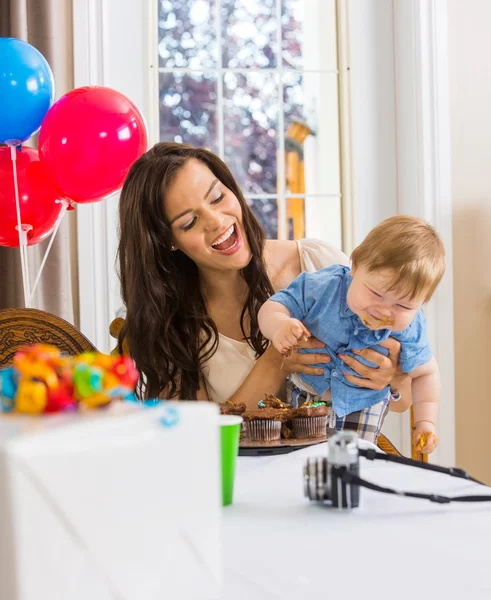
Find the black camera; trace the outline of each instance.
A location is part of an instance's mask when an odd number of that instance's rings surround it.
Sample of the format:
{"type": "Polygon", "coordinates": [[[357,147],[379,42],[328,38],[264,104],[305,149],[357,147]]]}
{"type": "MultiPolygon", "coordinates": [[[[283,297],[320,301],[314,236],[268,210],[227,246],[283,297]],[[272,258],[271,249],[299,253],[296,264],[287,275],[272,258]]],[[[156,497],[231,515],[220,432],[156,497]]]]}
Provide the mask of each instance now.
{"type": "Polygon", "coordinates": [[[346,431],[337,433],[328,439],[328,457],[312,457],[307,460],[304,469],[304,493],[312,502],[328,503],[338,509],[351,509],[359,506],[360,488],[357,483],[346,481],[345,473],[349,473],[355,476],[359,477],[359,459],[358,438],[355,433],[346,431]]]}
{"type": "Polygon", "coordinates": [[[406,491],[385,487],[361,478],[360,473],[360,456],[370,460],[381,460],[433,471],[468,480],[484,486],[481,482],[472,477],[465,470],[453,467],[449,468],[413,460],[402,456],[387,455],[378,451],[374,448],[360,449],[358,443],[358,436],[353,432],[346,431],[336,433],[328,439],[328,457],[312,457],[308,459],[304,467],[304,493],[311,501],[324,504],[342,510],[348,510],[359,506],[360,496],[360,488],[364,487],[377,492],[413,498],[424,499],[441,504],[446,504],[452,502],[491,502],[491,495],[480,494],[449,497],[436,494],[406,491]]]}

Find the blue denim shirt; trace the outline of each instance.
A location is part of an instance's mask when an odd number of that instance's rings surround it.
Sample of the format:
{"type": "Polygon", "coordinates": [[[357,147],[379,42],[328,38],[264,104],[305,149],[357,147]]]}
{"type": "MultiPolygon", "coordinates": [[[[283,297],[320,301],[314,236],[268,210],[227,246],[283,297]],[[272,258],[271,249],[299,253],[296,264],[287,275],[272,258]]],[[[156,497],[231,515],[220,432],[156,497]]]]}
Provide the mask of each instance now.
{"type": "Polygon", "coordinates": [[[291,316],[302,321],[313,335],[326,344],[326,349],[303,349],[302,352],[313,353],[327,353],[333,360],[324,366],[324,374],[316,376],[301,374],[300,378],[320,395],[331,387],[333,407],[338,417],[367,408],[385,399],[388,393],[388,387],[381,391],[362,388],[351,383],[343,376],[343,371],[356,375],[336,354],[340,353],[353,356],[367,366],[376,367],[373,363],[353,354],[350,350],[371,347],[388,356],[388,350],[377,344],[390,336],[400,341],[401,345],[400,364],[403,371],[409,372],[433,358],[426,334],[426,318],[420,309],[409,327],[397,333],[387,329],[372,330],[365,326],[359,317],[350,310],[347,303],[347,292],[351,281],[350,268],[340,265],[335,265],[312,273],[304,272],[292,282],[288,288],[273,295],[270,299],[283,305],[289,310],[291,316]]]}

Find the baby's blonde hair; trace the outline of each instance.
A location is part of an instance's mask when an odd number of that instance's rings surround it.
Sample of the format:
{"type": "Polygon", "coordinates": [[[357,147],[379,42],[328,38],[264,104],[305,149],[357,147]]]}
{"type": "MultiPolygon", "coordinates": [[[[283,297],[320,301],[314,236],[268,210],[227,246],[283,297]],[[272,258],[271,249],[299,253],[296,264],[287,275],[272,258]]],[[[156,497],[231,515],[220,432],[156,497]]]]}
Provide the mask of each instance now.
{"type": "Polygon", "coordinates": [[[362,243],[353,251],[351,258],[353,270],[362,265],[370,271],[389,270],[395,275],[388,289],[398,291],[412,299],[423,295],[425,302],[429,301],[442,278],[445,270],[445,250],[442,242],[436,231],[430,224],[423,220],[412,216],[400,215],[387,219],[372,229],[362,243]]]}

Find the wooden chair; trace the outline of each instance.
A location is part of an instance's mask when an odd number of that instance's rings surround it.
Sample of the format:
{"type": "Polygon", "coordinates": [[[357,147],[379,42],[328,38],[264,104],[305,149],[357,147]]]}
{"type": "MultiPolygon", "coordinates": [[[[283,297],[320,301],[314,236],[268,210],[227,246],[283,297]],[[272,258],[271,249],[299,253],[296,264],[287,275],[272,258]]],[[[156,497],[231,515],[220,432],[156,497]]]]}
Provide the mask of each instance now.
{"type": "Polygon", "coordinates": [[[10,365],[17,350],[24,346],[35,343],[42,343],[54,345],[66,354],[73,355],[79,354],[85,351],[95,351],[96,349],[86,337],[72,325],[63,319],[49,313],[35,309],[2,309],[0,313],[0,368],[10,365]]]}
{"type": "Polygon", "coordinates": [[[398,456],[402,456],[401,452],[392,444],[384,434],[380,434],[377,442],[377,446],[383,451],[387,454],[398,456]]]}

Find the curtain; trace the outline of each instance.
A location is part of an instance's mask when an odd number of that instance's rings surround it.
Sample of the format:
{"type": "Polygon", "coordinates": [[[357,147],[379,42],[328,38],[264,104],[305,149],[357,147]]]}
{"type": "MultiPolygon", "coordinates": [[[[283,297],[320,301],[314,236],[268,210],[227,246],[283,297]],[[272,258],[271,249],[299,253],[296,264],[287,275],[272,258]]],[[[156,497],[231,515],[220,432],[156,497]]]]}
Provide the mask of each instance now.
{"type": "MultiPolygon", "coordinates": [[[[72,0],[0,0],[0,36],[19,38],[29,43],[40,51],[48,62],[53,72],[55,83],[55,100],[73,88],[73,47],[72,0]]],[[[76,260],[76,211],[69,211],[62,222],[46,263],[32,306],[55,314],[78,326],[78,296],[76,260]]],[[[18,249],[0,247],[0,308],[24,307],[21,264],[18,249]]],[[[29,267],[31,286],[37,273],[48,242],[48,239],[40,244],[28,247],[29,267]]],[[[25,144],[36,147],[38,141],[34,137],[25,144]]]]}

